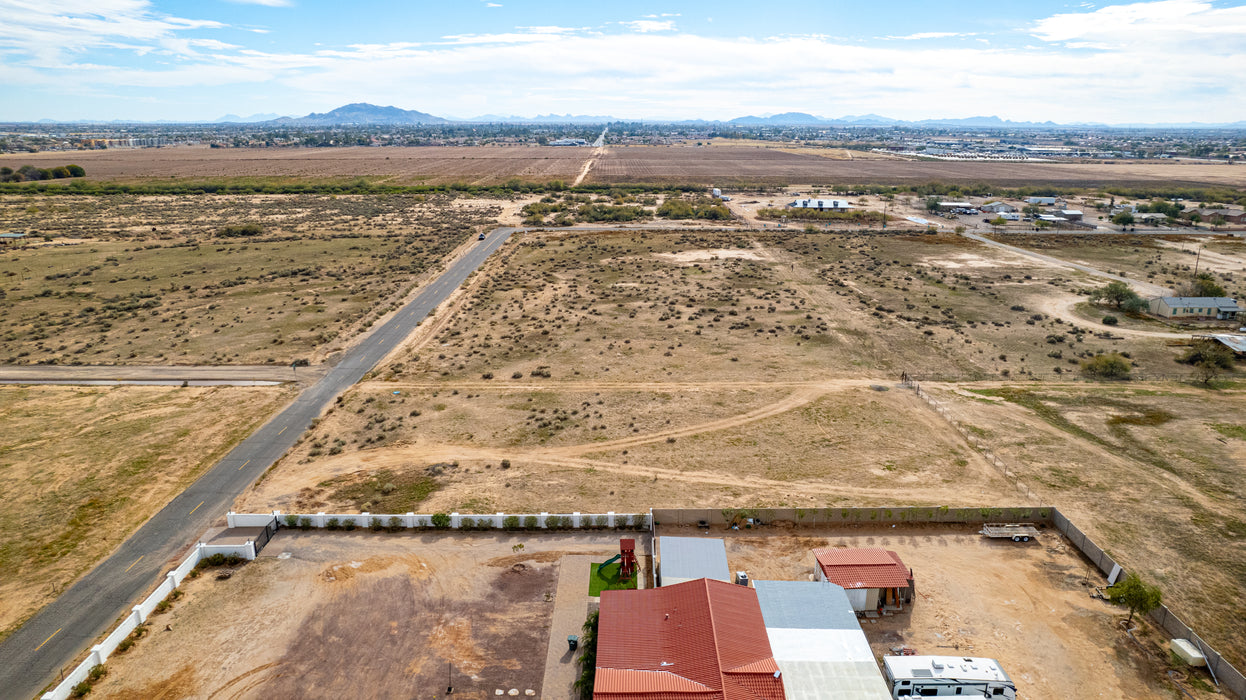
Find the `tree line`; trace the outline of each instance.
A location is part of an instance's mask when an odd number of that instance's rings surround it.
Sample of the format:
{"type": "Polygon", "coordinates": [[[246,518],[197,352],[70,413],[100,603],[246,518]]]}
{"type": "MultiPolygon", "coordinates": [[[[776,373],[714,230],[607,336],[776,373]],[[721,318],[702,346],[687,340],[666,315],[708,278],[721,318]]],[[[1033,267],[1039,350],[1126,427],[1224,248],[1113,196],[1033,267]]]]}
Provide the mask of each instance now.
{"type": "Polygon", "coordinates": [[[0,182],[9,183],[18,183],[23,182],[86,177],[85,169],[80,166],[72,164],[46,169],[27,164],[15,170],[9,166],[0,167],[0,182]]]}

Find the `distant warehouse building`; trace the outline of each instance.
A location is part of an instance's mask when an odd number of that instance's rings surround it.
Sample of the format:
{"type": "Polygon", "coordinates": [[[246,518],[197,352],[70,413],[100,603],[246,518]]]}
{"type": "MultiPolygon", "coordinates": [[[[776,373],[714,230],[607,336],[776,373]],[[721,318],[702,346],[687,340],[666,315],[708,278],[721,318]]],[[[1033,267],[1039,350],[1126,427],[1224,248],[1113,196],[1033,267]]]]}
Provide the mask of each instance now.
{"type": "Polygon", "coordinates": [[[1042,206],[1055,206],[1057,199],[1056,197],[1029,197],[1025,200],[1028,204],[1042,206]]]}
{"type": "Polygon", "coordinates": [[[1216,209],[1201,208],[1194,211],[1196,212],[1204,222],[1209,222],[1217,218],[1223,219],[1226,224],[1242,224],[1246,223],[1246,211],[1235,209],[1226,209],[1228,208],[1216,209]]]}
{"type": "Polygon", "coordinates": [[[798,199],[786,205],[789,208],[841,211],[853,209],[848,200],[837,199],[798,199]]]}
{"type": "Polygon", "coordinates": [[[978,208],[982,211],[992,213],[1007,213],[1016,212],[1017,208],[1012,205],[998,201],[994,201],[985,204],[978,208]]]}
{"type": "Polygon", "coordinates": [[[1242,310],[1234,299],[1225,297],[1157,297],[1149,300],[1149,309],[1151,314],[1162,318],[1177,319],[1181,318],[1198,319],[1234,320],[1242,310]]]}

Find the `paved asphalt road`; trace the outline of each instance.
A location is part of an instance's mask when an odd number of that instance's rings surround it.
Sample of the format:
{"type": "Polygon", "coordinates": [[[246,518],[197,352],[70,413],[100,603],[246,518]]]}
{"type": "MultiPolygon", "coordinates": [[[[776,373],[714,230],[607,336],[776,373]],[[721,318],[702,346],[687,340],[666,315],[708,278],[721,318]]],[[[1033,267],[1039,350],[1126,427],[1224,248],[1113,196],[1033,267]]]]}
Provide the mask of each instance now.
{"type": "Polygon", "coordinates": [[[317,383],[302,392],[292,404],[257,430],[135,532],[112,554],[0,644],[0,696],[7,698],[32,698],[70,666],[78,654],[86,649],[173,566],[179,553],[226,511],[234,499],[285,452],[336,397],[358,381],[403,340],[516,230],[500,227],[467,252],[388,321],[343,356],[317,383]]]}

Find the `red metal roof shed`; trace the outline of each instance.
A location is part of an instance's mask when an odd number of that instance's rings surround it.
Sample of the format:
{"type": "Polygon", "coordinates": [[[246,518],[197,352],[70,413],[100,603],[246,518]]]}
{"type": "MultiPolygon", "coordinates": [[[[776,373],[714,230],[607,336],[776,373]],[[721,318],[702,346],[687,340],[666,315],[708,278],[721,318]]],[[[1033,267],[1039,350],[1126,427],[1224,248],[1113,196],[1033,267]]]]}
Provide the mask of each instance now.
{"type": "Polygon", "coordinates": [[[814,550],[814,555],[826,579],[846,589],[873,588],[901,588],[909,586],[911,575],[909,570],[903,563],[897,553],[879,548],[827,548],[814,550]]]}

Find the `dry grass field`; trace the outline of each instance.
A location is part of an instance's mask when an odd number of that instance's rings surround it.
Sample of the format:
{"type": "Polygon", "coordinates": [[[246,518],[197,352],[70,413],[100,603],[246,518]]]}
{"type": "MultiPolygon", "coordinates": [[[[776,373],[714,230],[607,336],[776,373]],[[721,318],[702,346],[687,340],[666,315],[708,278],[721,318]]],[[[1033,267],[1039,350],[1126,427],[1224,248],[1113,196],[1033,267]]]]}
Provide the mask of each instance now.
{"type": "Polygon", "coordinates": [[[292,388],[60,387],[0,386],[0,491],[6,500],[0,512],[0,638],[5,635],[122,542],[127,535],[293,396],[292,388]]]}
{"type": "Polygon", "coordinates": [[[366,176],[371,182],[398,185],[439,185],[460,182],[473,185],[497,185],[513,178],[535,182],[574,181],[594,151],[586,148],[550,147],[365,147],[285,149],[212,149],[205,146],[150,149],[115,149],[95,151],[0,155],[0,164],[16,168],[28,163],[45,168],[72,162],[84,167],[90,180],[136,182],[169,179],[276,178],[288,180],[346,180],[366,176]]]}
{"type": "Polygon", "coordinates": [[[680,183],[695,182],[728,186],[735,184],[911,184],[938,181],[948,183],[972,183],[987,182],[1001,186],[1054,185],[1069,187],[1095,187],[1104,185],[1137,186],[1162,184],[1189,186],[1223,186],[1239,188],[1246,186],[1246,170],[1226,165],[1164,162],[1080,164],[1064,163],[966,162],[881,160],[867,159],[838,160],[803,151],[795,153],[773,148],[725,146],[697,147],[693,146],[637,147],[610,147],[594,165],[586,180],[591,183],[680,183]]]}
{"type": "MultiPolygon", "coordinates": [[[[1006,400],[964,392],[976,389],[1058,386],[1093,396],[1106,395],[1122,385],[1082,384],[1079,363],[1101,352],[1127,352],[1138,373],[1190,377],[1166,328],[1099,335],[1110,328],[1047,310],[1079,302],[1101,280],[955,236],[897,232],[807,234],[790,230],[761,232],[561,232],[520,236],[476,276],[462,307],[344,397],[303,442],[236,503],[239,510],[527,512],[665,506],[820,506],[850,504],[980,505],[1016,502],[1022,496],[925,404],[895,383],[901,371],[963,380],[947,390],[993,409],[1006,400]]],[[[1196,513],[1178,508],[1121,515],[1169,486],[1169,468],[1141,451],[1115,449],[1115,479],[1138,487],[1076,491],[1089,476],[1070,467],[1066,452],[1035,441],[1026,481],[1061,507],[1070,507],[1125,563],[1161,577],[1151,562],[1181,560],[1188,571],[1202,566],[1200,557],[1186,558],[1180,541],[1197,536],[1224,549],[1209,565],[1240,557],[1241,535],[1218,519],[1246,487],[1227,475],[1186,482],[1191,495],[1218,504],[1196,513]],[[1121,522],[1149,523],[1157,536],[1131,540],[1129,528],[1107,531],[1121,522]],[[1046,487],[1066,479],[1072,490],[1046,487]]],[[[1246,657],[1244,642],[1217,620],[1232,620],[1245,589],[1238,576],[1167,579],[1176,607],[1237,660],[1246,657]]],[[[1098,418],[1121,414],[1126,432],[1150,410],[1186,415],[1202,399],[1221,424],[1238,425],[1243,400],[1231,380],[1214,389],[1181,382],[1124,385],[1149,396],[1124,406],[1100,405],[1098,418]]],[[[1099,262],[1110,254],[1086,243],[1086,256],[1099,262]]]]}
{"type": "Polygon", "coordinates": [[[446,197],[378,196],[253,195],[235,196],[0,198],[0,215],[15,225],[38,231],[29,243],[0,249],[0,363],[118,364],[289,363],[295,360],[321,361],[394,305],[449,252],[493,225],[506,203],[477,201],[459,204],[446,197]],[[262,225],[262,235],[225,237],[222,229],[248,223],[262,225]]]}

